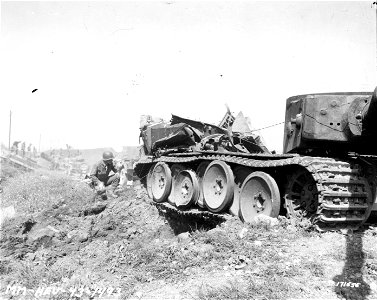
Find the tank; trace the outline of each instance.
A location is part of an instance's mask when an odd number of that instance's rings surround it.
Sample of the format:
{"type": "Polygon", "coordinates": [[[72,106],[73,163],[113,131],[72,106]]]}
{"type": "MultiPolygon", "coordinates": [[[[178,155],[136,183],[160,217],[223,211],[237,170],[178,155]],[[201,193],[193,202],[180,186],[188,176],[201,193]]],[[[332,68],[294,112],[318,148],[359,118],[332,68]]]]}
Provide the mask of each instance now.
{"type": "Polygon", "coordinates": [[[282,215],[301,221],[308,221],[319,230],[333,230],[347,228],[357,229],[365,223],[372,212],[377,212],[376,188],[377,175],[377,147],[374,139],[377,134],[374,121],[377,116],[377,87],[373,93],[325,93],[294,96],[287,99],[284,132],[283,154],[271,153],[265,146],[262,138],[251,131],[246,118],[241,113],[235,117],[228,110],[218,126],[172,115],[170,122],[143,116],[140,128],[140,136],[143,140],[142,155],[135,165],[135,173],[145,183],[148,193],[156,206],[184,215],[210,217],[223,217],[230,214],[238,217],[245,222],[250,222],[260,215],[275,217],[282,215]]]}

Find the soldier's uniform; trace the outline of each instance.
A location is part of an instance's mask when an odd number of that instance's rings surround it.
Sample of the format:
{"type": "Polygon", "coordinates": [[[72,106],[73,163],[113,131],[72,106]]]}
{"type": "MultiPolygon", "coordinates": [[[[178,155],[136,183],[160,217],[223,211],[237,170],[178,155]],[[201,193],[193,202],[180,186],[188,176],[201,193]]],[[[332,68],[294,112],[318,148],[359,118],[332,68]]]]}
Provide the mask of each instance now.
{"type": "Polygon", "coordinates": [[[100,181],[106,186],[107,186],[111,185],[116,187],[119,183],[119,178],[120,180],[119,174],[115,168],[114,164],[113,163],[109,164],[107,164],[102,160],[101,160],[93,166],[90,176],[94,185],[97,185],[100,181]],[[109,176],[109,174],[112,170],[115,174],[111,176],[109,176]]]}
{"type": "Polygon", "coordinates": [[[109,192],[112,197],[117,196],[113,192],[119,184],[120,176],[118,170],[115,168],[113,160],[114,156],[111,152],[105,152],[103,155],[103,159],[94,165],[92,169],[90,174],[90,178],[94,187],[98,187],[100,191],[102,186],[110,186],[109,192]],[[109,175],[111,171],[115,173],[111,176],[109,175]]]}

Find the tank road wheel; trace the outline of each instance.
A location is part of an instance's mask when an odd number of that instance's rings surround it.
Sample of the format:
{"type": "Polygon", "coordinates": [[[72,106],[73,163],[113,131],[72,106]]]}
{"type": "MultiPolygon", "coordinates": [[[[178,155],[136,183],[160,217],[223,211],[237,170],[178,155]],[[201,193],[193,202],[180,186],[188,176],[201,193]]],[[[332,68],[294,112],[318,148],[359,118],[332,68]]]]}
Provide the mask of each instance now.
{"type": "Polygon", "coordinates": [[[203,188],[204,202],[206,207],[212,212],[218,213],[222,211],[230,205],[233,199],[234,191],[234,176],[232,171],[230,167],[225,162],[219,161],[212,161],[207,168],[203,178],[203,188]]]}
{"type": "Polygon", "coordinates": [[[205,207],[204,203],[203,186],[203,178],[206,170],[210,162],[206,161],[204,161],[199,164],[199,165],[196,172],[198,177],[199,191],[199,195],[197,203],[199,207],[203,208],[205,207]]]}
{"type": "Polygon", "coordinates": [[[186,208],[197,201],[199,196],[199,186],[198,181],[196,175],[193,171],[189,170],[184,170],[179,173],[173,185],[173,192],[174,192],[173,196],[175,200],[177,207],[182,208],[186,208]]]}
{"type": "Polygon", "coordinates": [[[167,200],[170,204],[174,206],[176,205],[175,196],[174,190],[175,182],[179,173],[185,169],[185,168],[183,165],[179,164],[173,164],[170,168],[171,172],[172,182],[172,186],[170,194],[167,200]]]}
{"type": "Polygon", "coordinates": [[[234,198],[231,206],[229,210],[231,214],[238,217],[239,215],[239,204],[240,198],[239,196],[241,191],[241,187],[243,183],[246,178],[251,172],[251,170],[246,167],[241,166],[237,166],[233,171],[235,179],[234,196],[234,198]]]}
{"type": "Polygon", "coordinates": [[[296,172],[288,177],[288,182],[286,186],[285,200],[288,216],[292,218],[301,219],[305,218],[310,219],[314,218],[317,210],[318,204],[318,193],[315,181],[311,174],[305,170],[301,170],[296,172]]]}
{"type": "Polygon", "coordinates": [[[152,175],[155,165],[154,163],[149,170],[149,171],[146,178],[147,191],[147,195],[148,193],[149,198],[153,199],[152,188],[152,175]]]}
{"type": "Polygon", "coordinates": [[[240,217],[245,222],[250,222],[257,216],[262,214],[271,217],[277,217],[280,209],[280,193],[276,182],[269,174],[258,171],[252,173],[246,177],[241,187],[241,190],[239,195],[240,217]]]}
{"type": "Polygon", "coordinates": [[[151,184],[153,199],[156,202],[163,202],[167,200],[169,193],[170,195],[171,187],[172,183],[171,172],[167,164],[162,162],[160,162],[155,165],[151,177],[151,184]]]}

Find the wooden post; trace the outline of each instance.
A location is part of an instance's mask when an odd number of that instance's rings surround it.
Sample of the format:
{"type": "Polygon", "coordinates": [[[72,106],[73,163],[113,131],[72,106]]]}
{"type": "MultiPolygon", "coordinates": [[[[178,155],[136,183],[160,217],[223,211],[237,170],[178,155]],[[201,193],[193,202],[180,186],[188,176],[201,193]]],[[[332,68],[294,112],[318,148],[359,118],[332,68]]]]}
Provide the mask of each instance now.
{"type": "Polygon", "coordinates": [[[12,113],[10,109],[9,125],[9,135],[8,146],[8,150],[11,151],[11,145],[10,147],[11,141],[11,123],[12,113]]]}

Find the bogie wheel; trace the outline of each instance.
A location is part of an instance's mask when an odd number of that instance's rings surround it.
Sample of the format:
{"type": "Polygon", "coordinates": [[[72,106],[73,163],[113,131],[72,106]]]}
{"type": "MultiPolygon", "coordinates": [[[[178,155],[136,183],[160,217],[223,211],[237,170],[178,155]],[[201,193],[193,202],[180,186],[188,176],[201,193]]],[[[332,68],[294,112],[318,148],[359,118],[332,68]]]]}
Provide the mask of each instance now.
{"type": "Polygon", "coordinates": [[[212,212],[217,213],[223,211],[230,206],[233,199],[234,193],[234,176],[232,171],[230,167],[225,162],[219,161],[214,161],[209,164],[205,172],[203,179],[203,188],[204,202],[206,207],[212,212]]]}
{"type": "Polygon", "coordinates": [[[318,192],[315,181],[311,174],[305,170],[300,170],[288,176],[288,179],[285,192],[285,200],[287,211],[289,217],[301,220],[304,219],[308,219],[312,220],[316,215],[317,210],[318,206],[318,192]]]}
{"type": "Polygon", "coordinates": [[[170,194],[167,200],[171,205],[175,205],[175,201],[174,190],[175,182],[179,173],[185,169],[185,167],[181,164],[173,164],[170,168],[171,172],[172,182],[172,186],[170,194]]]}
{"type": "Polygon", "coordinates": [[[172,182],[171,173],[171,172],[167,164],[162,162],[160,162],[155,165],[151,177],[151,187],[152,191],[153,199],[156,202],[162,202],[166,201],[171,191],[172,182]]]}
{"type": "Polygon", "coordinates": [[[189,170],[184,170],[179,173],[177,177],[173,184],[174,197],[177,207],[182,208],[187,208],[198,200],[199,194],[199,186],[198,181],[196,175],[193,171],[189,170]]]}
{"type": "Polygon", "coordinates": [[[249,222],[259,215],[266,215],[270,217],[277,217],[280,209],[280,193],[276,182],[269,174],[258,171],[252,173],[246,177],[241,187],[240,196],[240,217],[245,222],[249,222]]]}
{"type": "Polygon", "coordinates": [[[198,177],[199,191],[199,195],[197,203],[199,207],[203,208],[205,207],[204,203],[203,186],[203,178],[206,170],[210,162],[206,161],[204,161],[199,164],[199,165],[196,172],[198,177]]]}
{"type": "Polygon", "coordinates": [[[152,188],[152,176],[153,170],[155,166],[155,164],[153,164],[149,170],[149,171],[146,177],[147,193],[149,197],[149,198],[153,199],[152,188]]]}
{"type": "Polygon", "coordinates": [[[235,179],[234,196],[234,198],[231,207],[230,206],[229,211],[232,215],[237,216],[239,216],[239,204],[240,198],[239,196],[241,191],[241,187],[244,181],[248,175],[252,172],[249,168],[241,166],[237,166],[233,171],[235,179]]]}

